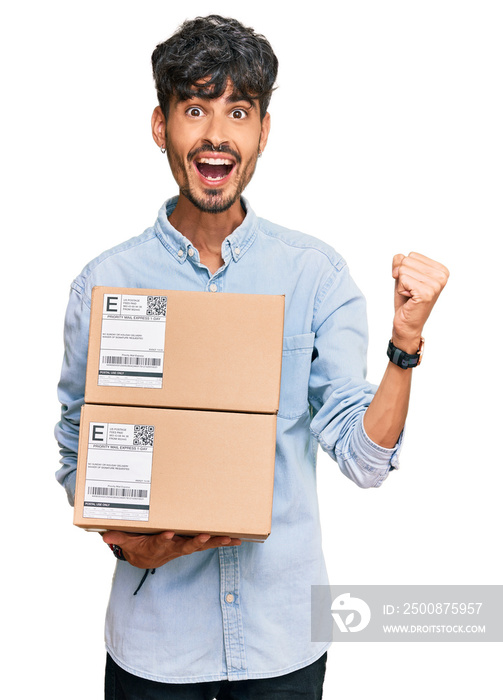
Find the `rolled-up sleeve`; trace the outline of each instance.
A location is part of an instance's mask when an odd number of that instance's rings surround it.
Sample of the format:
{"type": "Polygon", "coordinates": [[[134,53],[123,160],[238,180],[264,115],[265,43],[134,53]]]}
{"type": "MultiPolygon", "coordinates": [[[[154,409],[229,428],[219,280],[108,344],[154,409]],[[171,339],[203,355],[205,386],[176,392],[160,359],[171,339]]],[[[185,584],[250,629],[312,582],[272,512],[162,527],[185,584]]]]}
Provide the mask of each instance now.
{"type": "Polygon", "coordinates": [[[69,502],[73,505],[75,492],[75,484],[81,409],[84,401],[85,382],[89,328],[90,308],[89,300],[85,296],[82,288],[77,281],[72,284],[69,301],[65,318],[64,335],[64,355],[61,376],[58,386],[58,397],[61,404],[61,418],[55,428],[55,436],[59,445],[61,457],[61,467],[56,473],[56,477],[66,490],[69,502]]]}
{"type": "Polygon", "coordinates": [[[336,461],[344,474],[362,488],[379,487],[392,469],[399,468],[398,459],[403,436],[393,448],[384,448],[374,443],[365,432],[362,419],[378,387],[366,381],[366,359],[368,336],[365,299],[351,277],[346,264],[342,261],[334,269],[319,293],[314,311],[313,328],[315,335],[313,358],[310,377],[309,397],[313,412],[311,431],[323,449],[336,461]]]}

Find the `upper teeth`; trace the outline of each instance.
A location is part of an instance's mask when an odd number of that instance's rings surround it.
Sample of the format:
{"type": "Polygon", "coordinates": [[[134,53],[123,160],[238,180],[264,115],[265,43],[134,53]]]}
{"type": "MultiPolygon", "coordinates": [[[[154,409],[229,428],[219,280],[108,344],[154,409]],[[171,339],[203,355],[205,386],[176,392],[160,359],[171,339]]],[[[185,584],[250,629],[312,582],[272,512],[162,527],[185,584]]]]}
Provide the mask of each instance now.
{"type": "Polygon", "coordinates": [[[233,162],[231,160],[222,158],[200,158],[197,162],[204,163],[214,165],[233,165],[233,162]]]}

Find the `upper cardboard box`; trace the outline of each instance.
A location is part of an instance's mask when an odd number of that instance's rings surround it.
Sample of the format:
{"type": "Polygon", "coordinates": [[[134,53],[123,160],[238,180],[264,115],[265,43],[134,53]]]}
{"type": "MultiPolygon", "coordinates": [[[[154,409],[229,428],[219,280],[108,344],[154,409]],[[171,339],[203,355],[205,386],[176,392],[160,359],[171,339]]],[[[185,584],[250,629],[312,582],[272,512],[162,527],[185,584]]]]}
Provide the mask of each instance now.
{"type": "Polygon", "coordinates": [[[258,413],[276,413],[279,405],[284,309],[284,296],[100,287],[94,287],[92,301],[85,399],[86,403],[96,404],[198,409],[258,413]]]}

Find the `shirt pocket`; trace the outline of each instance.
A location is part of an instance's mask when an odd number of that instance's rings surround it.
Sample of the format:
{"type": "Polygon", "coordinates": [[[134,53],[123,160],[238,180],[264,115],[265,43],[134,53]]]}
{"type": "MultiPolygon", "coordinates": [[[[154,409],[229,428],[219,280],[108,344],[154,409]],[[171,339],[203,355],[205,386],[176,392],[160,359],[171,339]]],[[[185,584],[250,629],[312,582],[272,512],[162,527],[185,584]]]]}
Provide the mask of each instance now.
{"type": "Polygon", "coordinates": [[[283,344],[280,401],[278,416],[289,419],[297,418],[305,413],[308,408],[308,389],[315,334],[311,333],[284,337],[283,344]]]}

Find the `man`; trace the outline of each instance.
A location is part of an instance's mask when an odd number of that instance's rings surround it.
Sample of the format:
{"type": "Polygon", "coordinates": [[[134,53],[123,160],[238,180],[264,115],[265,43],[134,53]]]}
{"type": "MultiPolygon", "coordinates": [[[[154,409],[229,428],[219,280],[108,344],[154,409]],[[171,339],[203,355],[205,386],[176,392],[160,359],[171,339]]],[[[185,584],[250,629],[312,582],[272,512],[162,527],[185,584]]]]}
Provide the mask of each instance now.
{"type": "Polygon", "coordinates": [[[364,301],[341,256],[320,240],[259,219],[241,196],[267,143],[270,128],[269,103],[277,73],[277,60],[267,40],[233,20],[211,16],[184,23],[175,35],[155,49],[152,60],[159,101],[152,118],[153,139],[168,159],[180,193],[162,206],[153,228],[94,259],[73,282],[67,314],[65,356],[59,392],[64,411],[56,430],[64,464],[57,474],[73,503],[80,410],[83,402],[91,289],[97,285],[285,295],[285,331],[280,405],[278,418],[272,534],[263,545],[203,534],[188,540],[168,531],[151,537],[110,531],[103,536],[118,558],[106,621],[107,666],[106,686],[107,698],[321,698],[327,645],[310,641],[310,586],[328,582],[321,547],[315,474],[317,444],[336,459],[343,473],[362,487],[378,487],[397,464],[409,397],[412,368],[417,362],[423,326],[449,275],[445,267],[417,253],[394,256],[395,302],[390,363],[377,390],[364,380],[367,337],[364,301]]]}

